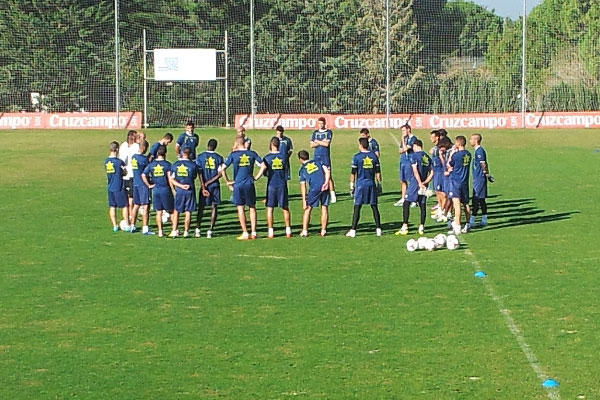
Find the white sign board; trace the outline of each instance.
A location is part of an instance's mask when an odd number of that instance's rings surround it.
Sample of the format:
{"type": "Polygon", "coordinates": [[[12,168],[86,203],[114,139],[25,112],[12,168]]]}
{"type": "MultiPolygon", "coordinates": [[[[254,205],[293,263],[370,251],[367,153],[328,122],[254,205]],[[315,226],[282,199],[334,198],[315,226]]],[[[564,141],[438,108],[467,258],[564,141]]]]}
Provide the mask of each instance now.
{"type": "Polygon", "coordinates": [[[161,81],[175,81],[186,80],[190,81],[205,80],[216,80],[216,49],[154,49],[154,79],[161,81]]]}

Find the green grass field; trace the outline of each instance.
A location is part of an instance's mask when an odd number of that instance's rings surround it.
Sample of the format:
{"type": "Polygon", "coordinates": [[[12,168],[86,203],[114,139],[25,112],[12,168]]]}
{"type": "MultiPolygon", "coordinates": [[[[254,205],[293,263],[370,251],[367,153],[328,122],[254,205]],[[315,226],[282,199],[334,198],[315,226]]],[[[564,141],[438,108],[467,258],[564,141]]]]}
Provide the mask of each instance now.
{"type": "MultiPolygon", "coordinates": [[[[103,163],[111,140],[123,141],[126,133],[107,131],[3,131],[4,165],[0,172],[2,223],[0,299],[0,399],[81,398],[155,399],[218,398],[243,399],[413,399],[600,399],[599,269],[598,212],[600,152],[597,131],[482,131],[492,172],[498,181],[490,186],[490,225],[464,236],[461,250],[407,253],[404,239],[392,234],[400,226],[401,208],[391,207],[398,198],[396,143],[388,131],[372,132],[382,147],[384,191],[380,206],[385,236],[376,238],[370,210],[364,209],[358,237],[352,240],[343,236],[350,224],[352,203],[347,193],[350,158],[356,150],[356,132],[336,132],[333,144],[333,172],[341,198],[331,209],[330,236],[320,239],[314,218],[312,237],[266,240],[264,206],[258,204],[260,241],[238,242],[233,238],[240,232],[232,205],[224,204],[214,239],[164,239],[112,231],[107,212],[103,163]],[[546,392],[536,369],[561,383],[558,391],[546,392]],[[511,318],[519,332],[513,335],[500,308],[511,318]],[[518,340],[522,340],[536,359],[528,359],[518,340]],[[482,280],[472,276],[480,268],[489,275],[482,280]]],[[[234,137],[231,130],[199,130],[202,146],[211,136],[219,139],[219,153],[226,155],[234,137]]],[[[300,230],[300,205],[296,175],[290,183],[294,234],[300,230]]],[[[265,155],[271,132],[248,132],[258,153],[265,155]]],[[[290,132],[296,150],[308,148],[309,132],[290,132]]],[[[446,230],[428,218],[428,236],[446,230]]],[[[149,142],[157,141],[165,130],[148,130],[149,142]]],[[[276,233],[282,234],[281,214],[276,212],[276,233]]],[[[418,134],[429,146],[427,133],[419,130],[418,134]]],[[[410,221],[416,222],[419,214],[413,210],[410,221]]],[[[263,180],[257,192],[265,193],[263,180]]]]}

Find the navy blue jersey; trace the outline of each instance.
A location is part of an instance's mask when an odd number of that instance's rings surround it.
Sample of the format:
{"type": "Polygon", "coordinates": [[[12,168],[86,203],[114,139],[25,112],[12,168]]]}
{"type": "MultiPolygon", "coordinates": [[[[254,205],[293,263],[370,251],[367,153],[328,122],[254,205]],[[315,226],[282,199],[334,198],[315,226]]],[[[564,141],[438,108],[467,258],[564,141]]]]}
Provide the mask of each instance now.
{"type": "MultiPolygon", "coordinates": [[[[432,160],[430,156],[426,152],[422,151],[418,151],[410,155],[411,165],[416,165],[419,175],[421,182],[425,181],[430,172],[432,168],[432,160]]],[[[414,174],[413,172],[413,180],[414,178],[414,174]]]]}
{"type": "Polygon", "coordinates": [[[440,157],[440,151],[438,147],[434,146],[432,149],[431,159],[432,161],[432,167],[435,173],[443,173],[445,169],[445,168],[440,157]]]}
{"type": "Polygon", "coordinates": [[[452,182],[457,185],[461,184],[468,183],[470,166],[471,160],[471,154],[466,150],[462,150],[460,151],[456,151],[452,156],[448,164],[454,169],[450,173],[449,177],[452,182]]]}
{"type": "Polygon", "coordinates": [[[408,151],[404,153],[401,154],[401,162],[410,162],[410,158],[409,157],[413,152],[412,147],[411,147],[415,142],[417,139],[417,137],[413,135],[409,135],[402,139],[406,144],[406,146],[410,147],[408,151]]]}
{"type": "Polygon", "coordinates": [[[352,171],[356,170],[356,186],[365,186],[374,185],[376,172],[380,172],[380,167],[379,160],[373,152],[370,151],[366,152],[359,152],[353,156],[352,165],[352,171]]]}
{"type": "Polygon", "coordinates": [[[156,189],[165,189],[170,188],[168,180],[168,173],[171,169],[171,163],[165,160],[154,160],[144,169],[143,174],[150,178],[155,185],[156,189]]]}
{"type": "Polygon", "coordinates": [[[123,172],[126,167],[123,161],[117,157],[107,157],[104,162],[104,167],[107,175],[107,179],[108,191],[113,192],[118,192],[124,189],[123,176],[123,172]]]}
{"type": "Polygon", "coordinates": [[[473,180],[482,181],[486,179],[484,173],[481,163],[483,162],[487,163],[487,157],[484,148],[480,146],[475,149],[474,153],[474,157],[472,166],[473,180]]]}
{"type": "MultiPolygon", "coordinates": [[[[331,144],[333,133],[330,129],[326,129],[322,131],[318,130],[313,131],[311,138],[311,142],[317,140],[321,141],[322,140],[328,140],[331,144]]],[[[321,157],[330,157],[330,147],[323,146],[319,145],[319,146],[315,147],[313,156],[314,158],[321,157]]]]}
{"type": "Polygon", "coordinates": [[[280,187],[285,186],[287,181],[286,176],[286,168],[287,160],[286,156],[280,153],[269,153],[262,160],[264,165],[266,166],[265,175],[268,179],[267,185],[270,187],[280,187]]]}
{"type": "Polygon", "coordinates": [[[133,179],[134,186],[143,186],[145,185],[141,177],[144,170],[149,163],[146,155],[137,153],[131,158],[131,163],[133,174],[134,181],[133,179]]]}
{"type": "Polygon", "coordinates": [[[290,138],[283,135],[280,139],[280,147],[279,149],[281,153],[287,155],[288,159],[292,152],[293,148],[293,143],[291,139],[290,138]]]}
{"type": "Polygon", "coordinates": [[[325,182],[325,174],[323,170],[323,166],[319,161],[309,160],[300,167],[299,174],[299,179],[300,183],[307,183],[309,191],[320,192],[322,187],[325,182]]]}
{"type": "MultiPolygon", "coordinates": [[[[162,144],[159,142],[155,142],[150,148],[148,155],[149,154],[154,160],[157,156],[158,147],[162,144]]],[[[165,152],[165,156],[166,158],[166,154],[165,152]]],[[[166,149],[166,146],[165,147],[166,149]]]]}
{"type": "MultiPolygon", "coordinates": [[[[196,163],[204,183],[213,178],[219,174],[219,167],[223,165],[224,161],[223,157],[217,153],[213,151],[206,151],[197,156],[196,163]]],[[[208,187],[212,188],[218,186],[220,182],[216,181],[211,184],[208,187]]]]}
{"type": "Polygon", "coordinates": [[[180,159],[172,164],[171,169],[172,177],[178,182],[185,185],[189,185],[190,187],[187,191],[178,187],[175,187],[177,193],[187,194],[191,193],[195,193],[195,181],[197,177],[197,167],[196,163],[190,160],[186,159],[180,159]]]}
{"type": "Polygon", "coordinates": [[[232,163],[234,167],[234,186],[242,186],[250,184],[253,184],[254,180],[253,174],[255,165],[259,166],[262,161],[260,157],[257,153],[251,150],[237,150],[230,153],[224,161],[224,166],[229,167],[232,163]]]}
{"type": "Polygon", "coordinates": [[[374,153],[376,153],[380,152],[379,144],[378,143],[374,138],[370,137],[369,136],[368,143],[368,150],[374,153]]]}
{"type": "Polygon", "coordinates": [[[191,148],[190,158],[192,160],[196,160],[196,149],[199,144],[199,137],[196,133],[188,134],[184,132],[179,135],[176,142],[180,147],[180,152],[179,157],[185,148],[191,148]]]}

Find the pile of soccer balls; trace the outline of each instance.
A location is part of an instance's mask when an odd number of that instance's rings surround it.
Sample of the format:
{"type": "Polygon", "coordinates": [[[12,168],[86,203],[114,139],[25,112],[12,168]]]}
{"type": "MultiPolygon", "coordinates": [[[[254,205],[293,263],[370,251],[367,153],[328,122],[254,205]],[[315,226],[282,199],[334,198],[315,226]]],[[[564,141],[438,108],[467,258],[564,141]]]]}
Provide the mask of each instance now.
{"type": "Polygon", "coordinates": [[[460,242],[458,238],[454,235],[450,235],[438,234],[434,238],[420,237],[417,239],[409,239],[406,244],[406,247],[409,252],[412,252],[418,250],[422,250],[433,251],[445,247],[449,250],[454,250],[460,247],[460,242]]]}

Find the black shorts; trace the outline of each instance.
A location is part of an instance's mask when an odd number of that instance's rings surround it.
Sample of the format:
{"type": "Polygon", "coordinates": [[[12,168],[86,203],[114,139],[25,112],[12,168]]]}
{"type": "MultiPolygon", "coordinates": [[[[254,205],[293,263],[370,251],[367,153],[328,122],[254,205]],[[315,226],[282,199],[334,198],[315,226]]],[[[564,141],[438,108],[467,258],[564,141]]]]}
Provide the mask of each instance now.
{"type": "Polygon", "coordinates": [[[127,193],[127,197],[129,198],[133,198],[133,181],[132,179],[126,180],[124,178],[123,182],[124,182],[125,189],[127,193]]]}

